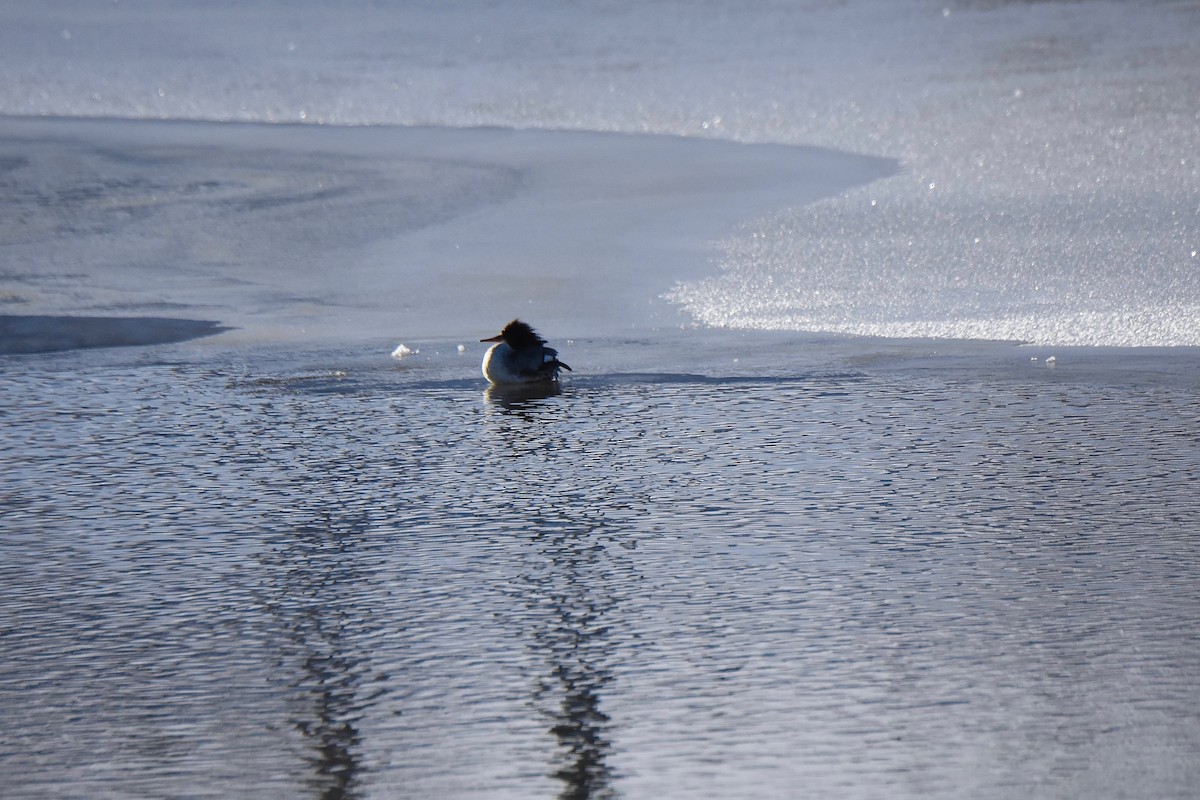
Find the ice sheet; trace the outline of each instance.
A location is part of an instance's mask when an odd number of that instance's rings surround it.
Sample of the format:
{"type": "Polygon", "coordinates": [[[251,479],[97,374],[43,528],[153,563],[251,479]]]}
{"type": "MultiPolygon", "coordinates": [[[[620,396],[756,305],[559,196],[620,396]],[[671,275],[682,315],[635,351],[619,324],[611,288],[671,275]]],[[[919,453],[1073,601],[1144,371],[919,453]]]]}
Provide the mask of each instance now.
{"type": "MultiPolygon", "coordinates": [[[[707,276],[681,269],[671,295],[688,320],[718,326],[901,335],[1029,339],[1043,344],[1200,345],[1200,176],[1194,154],[1199,151],[1200,15],[1194,2],[1127,3],[1104,0],[1064,3],[1015,0],[864,0],[747,6],[728,2],[456,4],[198,3],[61,1],[4,8],[0,34],[0,113],[13,115],[535,128],[663,134],[824,147],[900,160],[904,169],[892,178],[814,207],[791,195],[729,237],[707,276]]],[[[604,253],[587,228],[573,241],[561,230],[562,281],[571,282],[570,265],[604,253]]],[[[522,220],[509,252],[543,239],[529,234],[537,218],[522,220]]],[[[600,291],[611,308],[631,302],[616,280],[600,291]]],[[[546,282],[536,257],[514,274],[546,282]]],[[[463,273],[449,270],[442,294],[460,293],[463,273]]]]}
{"type": "Polygon", "coordinates": [[[598,333],[677,322],[674,309],[657,299],[679,276],[704,273],[715,250],[712,242],[741,220],[790,203],[803,204],[892,173],[894,162],[815,148],[744,144],[677,137],[490,129],[372,128],[17,119],[0,120],[8,164],[2,179],[9,197],[3,239],[9,265],[0,282],[7,306],[27,314],[192,314],[238,327],[242,338],[322,340],[392,336],[477,338],[520,314],[569,332],[598,333]]]}

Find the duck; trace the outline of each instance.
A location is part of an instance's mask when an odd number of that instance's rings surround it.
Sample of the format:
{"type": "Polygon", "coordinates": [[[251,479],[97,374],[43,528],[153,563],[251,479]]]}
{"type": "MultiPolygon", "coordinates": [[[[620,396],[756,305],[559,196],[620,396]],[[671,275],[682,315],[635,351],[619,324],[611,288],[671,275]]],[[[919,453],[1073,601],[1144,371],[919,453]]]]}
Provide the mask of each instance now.
{"type": "Polygon", "coordinates": [[[492,385],[510,385],[552,383],[558,380],[560,370],[572,371],[570,366],[558,360],[558,353],[528,324],[518,319],[514,319],[506,325],[498,335],[479,341],[494,343],[483,356],[482,373],[492,385]]]}

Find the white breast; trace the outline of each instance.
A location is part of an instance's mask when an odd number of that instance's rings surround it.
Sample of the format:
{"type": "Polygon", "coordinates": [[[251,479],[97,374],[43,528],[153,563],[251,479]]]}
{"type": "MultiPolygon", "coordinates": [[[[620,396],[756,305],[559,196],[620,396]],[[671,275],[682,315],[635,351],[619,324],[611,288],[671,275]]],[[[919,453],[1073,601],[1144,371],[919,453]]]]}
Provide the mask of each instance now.
{"type": "Polygon", "coordinates": [[[492,383],[518,383],[525,382],[525,378],[512,371],[510,364],[513,352],[510,346],[503,341],[491,346],[485,355],[482,364],[482,371],[485,377],[492,383]]]}

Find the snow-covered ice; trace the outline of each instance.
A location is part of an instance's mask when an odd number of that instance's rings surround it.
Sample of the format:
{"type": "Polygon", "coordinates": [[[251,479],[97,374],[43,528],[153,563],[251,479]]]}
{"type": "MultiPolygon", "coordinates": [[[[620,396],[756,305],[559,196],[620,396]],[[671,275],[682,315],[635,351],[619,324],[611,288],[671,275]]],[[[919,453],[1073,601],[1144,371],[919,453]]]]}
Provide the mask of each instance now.
{"type": "MultiPolygon", "coordinates": [[[[260,240],[227,247],[214,231],[199,257],[288,264],[289,276],[273,298],[249,291],[254,307],[224,312],[240,318],[289,301],[300,326],[304,297],[326,302],[348,287],[400,306],[439,304],[436,320],[466,323],[452,299],[481,281],[523,275],[526,291],[496,296],[496,305],[555,306],[568,288],[622,314],[669,299],[692,321],[715,326],[872,334],[1029,340],[1044,344],[1200,345],[1200,192],[1195,152],[1200,152],[1198,18],[1195,3],[1054,3],[897,0],[799,3],[751,10],[727,3],[618,3],[584,8],[537,1],[516,7],[481,4],[330,5],[318,2],[235,5],[67,1],[6,8],[0,31],[0,114],[32,117],[174,119],[343,126],[379,125],[528,128],[665,135],[644,158],[584,141],[507,162],[506,135],[478,135],[432,178],[420,147],[407,160],[405,208],[391,222],[392,240],[378,243],[388,224],[339,199],[351,184],[383,202],[399,201],[395,165],[406,158],[406,135],[377,163],[378,146],[356,164],[321,165],[311,151],[267,166],[271,182],[300,180],[335,220],[314,230],[301,211],[260,240]],[[745,154],[730,146],[692,156],[678,137],[812,147],[896,160],[900,172],[840,182],[846,193],[811,192],[809,177],[780,172],[780,185],[751,204],[733,200],[745,154]],[[708,185],[673,213],[672,178],[648,166],[671,161],[708,185]],[[559,197],[522,181],[530,169],[567,179],[583,170],[568,209],[557,215],[559,197]],[[405,295],[395,284],[425,287],[434,262],[452,290],[405,295]],[[461,202],[507,203],[506,210],[470,217],[461,202]],[[455,236],[432,236],[428,224],[450,215],[455,236]],[[577,281],[610,270],[613,281],[577,281]],[[588,215],[586,192],[595,192],[596,215],[588,215]],[[321,252],[340,253],[336,268],[321,252]]],[[[140,270],[146,248],[182,229],[181,225],[100,248],[105,274],[140,270]]],[[[79,256],[41,247],[17,253],[21,272],[56,273],[79,256]]],[[[9,309],[79,312],[85,303],[30,302],[5,279],[9,309]]],[[[302,134],[280,130],[248,137],[269,162],[302,134]]],[[[182,285],[154,288],[155,303],[191,306],[213,301],[182,285]]],[[[196,149],[199,173],[241,170],[242,185],[268,177],[248,174],[254,160],[214,166],[196,149]]],[[[152,207],[153,188],[132,186],[122,207],[152,207]]],[[[346,152],[333,131],[311,139],[311,148],[346,152]]],[[[189,158],[167,167],[202,187],[205,175],[189,174],[189,158]]],[[[8,176],[26,155],[9,139],[8,176]]],[[[204,132],[198,140],[229,141],[230,134],[204,132]]],[[[675,320],[660,310],[639,320],[675,320]]]]}

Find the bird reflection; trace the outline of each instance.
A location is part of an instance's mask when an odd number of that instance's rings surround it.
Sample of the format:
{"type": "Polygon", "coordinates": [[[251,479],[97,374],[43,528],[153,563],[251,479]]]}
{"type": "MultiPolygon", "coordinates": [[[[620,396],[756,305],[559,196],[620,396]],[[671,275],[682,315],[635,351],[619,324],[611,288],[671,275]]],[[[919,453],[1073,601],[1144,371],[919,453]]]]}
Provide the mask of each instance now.
{"type": "Polygon", "coordinates": [[[556,381],[533,384],[491,385],[484,392],[485,399],[489,402],[510,410],[522,409],[539,401],[548,399],[562,394],[562,386],[556,381]]]}

